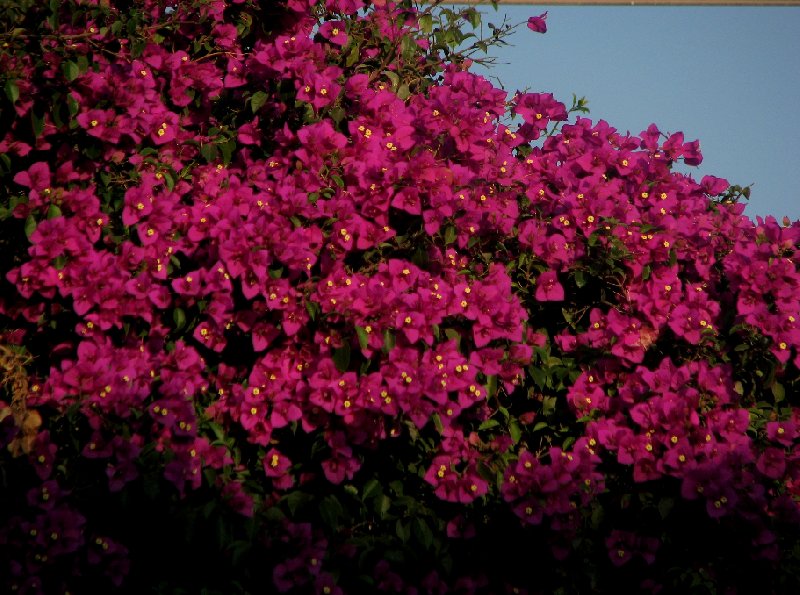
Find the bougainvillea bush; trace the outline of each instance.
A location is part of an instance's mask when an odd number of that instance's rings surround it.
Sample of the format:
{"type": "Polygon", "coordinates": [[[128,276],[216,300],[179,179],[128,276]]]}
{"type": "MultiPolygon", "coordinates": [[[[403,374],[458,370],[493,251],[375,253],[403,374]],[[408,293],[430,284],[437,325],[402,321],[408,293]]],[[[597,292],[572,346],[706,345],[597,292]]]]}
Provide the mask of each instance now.
{"type": "MultiPolygon", "coordinates": [[[[709,175],[699,181],[671,170],[674,163],[700,164],[699,144],[651,126],[636,137],[587,119],[580,99],[568,108],[548,93],[507,93],[491,84],[473,63],[511,27],[482,24],[479,12],[384,0],[130,0],[19,0],[0,7],[0,274],[0,503],[0,590],[18,593],[354,593],[793,592],[800,569],[800,350],[800,223],[744,217],[741,188],[709,175]]],[[[543,14],[528,22],[531,46],[547,28],[543,14]]]]}

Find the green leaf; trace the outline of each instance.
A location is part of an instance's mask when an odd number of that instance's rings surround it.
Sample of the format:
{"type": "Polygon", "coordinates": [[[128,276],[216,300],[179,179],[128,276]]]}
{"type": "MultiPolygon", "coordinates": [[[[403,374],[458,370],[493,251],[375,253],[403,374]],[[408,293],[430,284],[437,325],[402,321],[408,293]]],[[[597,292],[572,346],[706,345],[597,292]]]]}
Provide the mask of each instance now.
{"type": "Polygon", "coordinates": [[[52,31],[53,30],[57,30],[59,27],[59,21],[58,16],[60,5],[60,0],[50,0],[49,5],[50,10],[50,14],[47,18],[47,21],[52,31]]]}
{"type": "Polygon", "coordinates": [[[357,325],[355,327],[359,342],[360,347],[363,351],[367,349],[369,340],[369,336],[365,328],[357,325]]]}
{"type": "Polygon", "coordinates": [[[499,421],[490,418],[481,423],[478,429],[479,431],[483,430],[487,430],[495,427],[499,425],[499,421]]]}
{"type": "Polygon", "coordinates": [[[404,544],[408,542],[411,536],[411,527],[408,523],[404,523],[402,520],[398,519],[396,522],[396,533],[398,537],[404,544]]]}
{"type": "Polygon", "coordinates": [[[396,341],[394,334],[389,328],[384,331],[384,345],[382,350],[386,355],[394,348],[396,341]]]}
{"type": "Polygon", "coordinates": [[[383,493],[381,483],[376,479],[371,479],[365,483],[361,496],[362,502],[375,498],[379,496],[383,493]]]}
{"type": "Polygon", "coordinates": [[[339,372],[344,372],[348,369],[350,362],[351,350],[349,345],[345,343],[342,347],[334,350],[333,356],[333,360],[339,372]]]}
{"type": "Polygon", "coordinates": [[[19,89],[15,81],[9,80],[5,84],[4,88],[6,95],[12,104],[18,100],[19,96],[19,89]]]}
{"type": "Polygon", "coordinates": [[[217,158],[219,152],[217,146],[214,144],[206,144],[202,146],[200,151],[202,156],[210,163],[214,162],[217,158]]]}
{"type": "Polygon", "coordinates": [[[403,481],[399,480],[395,480],[390,482],[389,486],[392,491],[398,496],[402,496],[404,493],[404,485],[403,481]]]}
{"type": "Polygon", "coordinates": [[[591,526],[595,529],[599,527],[604,517],[604,511],[601,506],[597,505],[592,508],[591,517],[591,526]]]}
{"type": "Polygon", "coordinates": [[[389,79],[392,85],[392,90],[394,91],[399,87],[400,81],[398,74],[392,71],[388,70],[384,70],[382,73],[389,79]]]}
{"type": "Polygon", "coordinates": [[[32,215],[29,215],[26,220],[24,230],[26,237],[30,239],[31,236],[35,230],[37,225],[36,221],[32,215]]]}
{"type": "Polygon", "coordinates": [[[487,391],[487,398],[494,396],[497,392],[498,387],[497,376],[495,375],[491,375],[487,377],[487,383],[486,387],[487,391]]]}
{"type": "Polygon", "coordinates": [[[417,517],[413,519],[411,527],[414,537],[426,550],[430,549],[433,542],[433,535],[429,526],[422,518],[417,517]]]}
{"type": "Polygon", "coordinates": [[[482,19],[481,14],[478,10],[472,8],[467,10],[467,18],[471,25],[474,30],[479,27],[482,19]]]}
{"type": "Polygon", "coordinates": [[[31,115],[32,127],[35,137],[39,137],[43,134],[45,119],[44,121],[44,116],[39,116],[35,110],[31,110],[31,115]]]}
{"type": "Polygon", "coordinates": [[[58,99],[61,97],[57,94],[53,98],[51,106],[50,112],[53,118],[53,121],[57,129],[61,129],[65,126],[66,122],[62,117],[62,110],[64,103],[58,99]]]}
{"type": "Polygon", "coordinates": [[[456,229],[453,225],[448,225],[445,230],[445,244],[448,245],[454,243],[457,238],[457,234],[456,229]]]}
{"type": "Polygon", "coordinates": [[[169,171],[161,171],[164,178],[165,184],[168,190],[172,191],[175,185],[175,180],[173,174],[169,171]]]}
{"type": "Polygon", "coordinates": [[[550,385],[549,377],[545,371],[541,368],[533,366],[530,366],[528,369],[529,374],[531,375],[535,383],[540,389],[544,389],[549,387],[550,385]]]}
{"type": "Polygon", "coordinates": [[[67,80],[72,81],[76,79],[80,74],[80,70],[78,66],[75,62],[67,60],[69,61],[63,62],[62,69],[67,80]]]}
{"type": "Polygon", "coordinates": [[[347,113],[342,107],[338,106],[330,110],[330,116],[333,121],[337,124],[341,123],[346,117],[347,113]]]}
{"type": "MultiPolygon", "coordinates": [[[[5,167],[7,171],[11,171],[11,161],[7,153],[0,153],[0,160],[5,167]]],[[[0,175],[2,175],[2,172],[0,172],[0,175]]]]}
{"type": "MultiPolygon", "coordinates": [[[[245,563],[246,557],[253,549],[253,545],[250,541],[242,540],[236,540],[228,549],[232,566],[235,567],[240,567],[241,564],[245,563]]],[[[269,510],[278,510],[273,508],[269,510]]]]}
{"type": "Polygon", "coordinates": [[[180,308],[175,308],[173,311],[173,321],[175,325],[176,329],[180,330],[184,328],[186,324],[186,316],[184,311],[180,308]]]}
{"type": "Polygon", "coordinates": [[[235,139],[231,138],[226,142],[218,144],[222,153],[223,163],[225,165],[229,165],[231,162],[232,154],[236,147],[236,143],[235,139]]]}
{"type": "Polygon", "coordinates": [[[350,67],[357,63],[360,57],[360,47],[356,44],[354,44],[347,54],[345,61],[345,66],[350,67]]]}
{"type": "Polygon", "coordinates": [[[336,530],[339,526],[339,522],[345,515],[344,509],[338,499],[333,495],[329,495],[323,499],[319,506],[320,514],[324,523],[332,529],[336,530]]]}
{"type": "Polygon", "coordinates": [[[378,499],[376,501],[376,512],[380,515],[381,519],[385,519],[388,517],[388,513],[391,507],[391,499],[387,495],[383,495],[378,499]]]}
{"type": "Polygon", "coordinates": [[[444,427],[440,417],[437,413],[433,413],[431,417],[431,418],[434,423],[434,425],[439,433],[440,434],[444,434],[444,427]]]}
{"type": "Polygon", "coordinates": [[[87,71],[89,67],[89,63],[88,58],[84,55],[80,55],[77,59],[77,65],[80,73],[82,74],[87,71]]]}
{"type": "Polygon", "coordinates": [[[426,34],[430,34],[433,29],[433,18],[431,14],[426,14],[419,18],[419,24],[420,30],[426,34]]]}
{"type": "Polygon", "coordinates": [[[251,100],[251,109],[254,114],[259,111],[262,106],[267,102],[268,98],[267,92],[259,91],[252,95],[251,100]]]}
{"type": "Polygon", "coordinates": [[[288,507],[291,516],[295,517],[297,510],[303,507],[310,502],[314,500],[313,496],[300,491],[296,491],[289,494],[284,498],[288,507]]]}
{"type": "Polygon", "coordinates": [[[665,497],[659,501],[658,508],[659,513],[662,519],[666,519],[670,512],[674,506],[674,499],[665,497]]]}
{"type": "Polygon", "coordinates": [[[316,302],[310,301],[305,301],[305,307],[308,313],[311,320],[315,321],[320,311],[320,306],[316,302]]]}

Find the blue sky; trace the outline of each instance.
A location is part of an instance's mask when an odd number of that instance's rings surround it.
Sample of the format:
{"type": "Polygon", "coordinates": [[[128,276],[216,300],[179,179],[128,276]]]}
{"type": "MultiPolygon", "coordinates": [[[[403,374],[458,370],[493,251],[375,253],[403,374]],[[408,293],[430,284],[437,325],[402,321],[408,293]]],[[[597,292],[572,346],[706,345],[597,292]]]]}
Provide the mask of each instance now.
{"type": "Polygon", "coordinates": [[[588,98],[592,120],[604,119],[621,132],[639,133],[653,122],[664,132],[684,132],[687,140],[699,139],[704,160],[700,167],[684,169],[698,179],[709,173],[743,186],[753,184],[745,215],[800,218],[800,61],[800,7],[651,7],[501,6],[496,14],[490,6],[481,7],[485,22],[501,23],[503,13],[515,24],[548,10],[548,33],[535,34],[522,25],[509,40],[514,46],[491,49],[499,62],[488,70],[476,68],[477,73],[498,79],[509,92],[525,89],[552,93],[569,107],[573,93],[588,98]]]}

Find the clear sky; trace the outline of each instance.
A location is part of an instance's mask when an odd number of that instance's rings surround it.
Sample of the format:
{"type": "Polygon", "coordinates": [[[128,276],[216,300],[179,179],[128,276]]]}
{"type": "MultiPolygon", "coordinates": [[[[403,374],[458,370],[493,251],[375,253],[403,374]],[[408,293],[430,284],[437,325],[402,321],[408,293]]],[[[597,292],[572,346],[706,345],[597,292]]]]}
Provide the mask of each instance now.
{"type": "Polygon", "coordinates": [[[505,89],[552,93],[569,107],[573,93],[588,98],[591,120],[603,119],[622,132],[637,134],[653,122],[664,132],[683,131],[687,140],[699,139],[704,161],[698,168],[685,167],[697,180],[708,173],[742,186],[753,184],[746,215],[800,218],[800,7],[651,7],[501,6],[496,14],[490,6],[481,7],[485,22],[501,23],[503,13],[515,24],[548,10],[548,32],[542,36],[522,26],[508,39],[514,46],[491,49],[499,63],[490,69],[476,68],[474,72],[499,79],[505,89]]]}

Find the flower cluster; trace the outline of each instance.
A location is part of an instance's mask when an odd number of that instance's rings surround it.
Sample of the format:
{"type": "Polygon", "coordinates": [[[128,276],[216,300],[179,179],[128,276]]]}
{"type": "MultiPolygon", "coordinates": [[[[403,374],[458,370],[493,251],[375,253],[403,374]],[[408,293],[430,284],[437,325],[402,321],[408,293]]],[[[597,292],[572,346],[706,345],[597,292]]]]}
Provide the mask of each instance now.
{"type": "MultiPolygon", "coordinates": [[[[799,563],[791,539],[800,524],[800,325],[800,223],[748,219],[727,180],[674,173],[673,163],[700,164],[699,144],[651,126],[636,137],[578,115],[547,92],[507,94],[471,71],[457,26],[481,15],[382,0],[182,1],[137,0],[132,6],[72,0],[6,13],[39,27],[1,34],[0,70],[6,94],[0,109],[15,116],[0,132],[0,228],[9,257],[0,267],[0,345],[32,358],[0,392],[0,458],[11,505],[0,511],[2,587],[32,594],[107,584],[147,589],[142,569],[156,558],[128,523],[149,522],[153,506],[214,539],[186,541],[235,574],[244,591],[269,580],[277,590],[437,592],[555,589],[558,573],[531,578],[504,544],[513,532],[538,556],[598,560],[592,580],[615,585],[623,571],[635,587],[679,586],[671,572],[683,557],[724,586],[739,580],[721,558],[693,549],[669,530],[690,519],[716,536],[729,529],[745,542],[734,559],[784,569],[783,582],[799,563]]],[[[162,583],[191,590],[212,575],[164,571],[162,583]]],[[[528,20],[529,29],[544,34],[546,13],[528,20]]]]}

